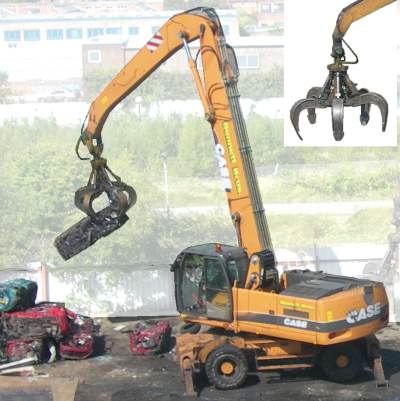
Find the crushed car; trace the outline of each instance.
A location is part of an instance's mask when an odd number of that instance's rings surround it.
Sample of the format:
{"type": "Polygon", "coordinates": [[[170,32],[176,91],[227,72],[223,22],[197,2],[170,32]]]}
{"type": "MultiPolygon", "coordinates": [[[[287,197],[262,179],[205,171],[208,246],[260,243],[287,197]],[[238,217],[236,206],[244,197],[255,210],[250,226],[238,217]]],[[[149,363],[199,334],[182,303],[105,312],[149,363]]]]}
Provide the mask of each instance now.
{"type": "Polygon", "coordinates": [[[163,353],[169,350],[171,343],[171,327],[169,321],[164,320],[156,322],[148,321],[137,323],[129,334],[130,346],[131,353],[134,355],[154,355],[163,353]]]}
{"type": "Polygon", "coordinates": [[[98,330],[91,318],[76,313],[65,307],[64,303],[44,302],[35,304],[37,289],[37,284],[31,280],[18,279],[0,283],[0,362],[5,363],[19,360],[28,357],[36,357],[38,362],[53,362],[59,357],[65,359],[86,359],[93,353],[94,340],[98,330]]]}

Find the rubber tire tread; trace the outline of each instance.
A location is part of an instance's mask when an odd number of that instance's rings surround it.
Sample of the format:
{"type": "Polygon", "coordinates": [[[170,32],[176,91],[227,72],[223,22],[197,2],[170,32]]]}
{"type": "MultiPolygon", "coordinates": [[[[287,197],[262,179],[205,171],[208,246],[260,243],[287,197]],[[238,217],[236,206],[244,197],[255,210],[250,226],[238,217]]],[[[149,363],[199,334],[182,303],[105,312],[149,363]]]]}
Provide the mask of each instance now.
{"type": "Polygon", "coordinates": [[[342,383],[350,381],[357,377],[360,373],[364,364],[364,359],[360,350],[355,344],[348,343],[346,344],[341,344],[328,347],[321,355],[321,367],[325,375],[332,381],[342,383]],[[346,355],[350,360],[350,364],[344,368],[337,367],[335,362],[337,357],[341,355],[346,355]]]}
{"type": "Polygon", "coordinates": [[[180,333],[183,334],[197,334],[201,329],[201,325],[197,323],[185,323],[180,329],[180,333]]]}
{"type": "Polygon", "coordinates": [[[246,379],[248,374],[248,362],[242,350],[230,344],[223,344],[214,349],[209,355],[206,361],[205,369],[208,380],[218,389],[225,390],[234,389],[240,387],[246,379]],[[224,359],[224,356],[228,356],[235,361],[238,372],[233,375],[230,380],[218,375],[216,368],[219,361],[224,359]]]}

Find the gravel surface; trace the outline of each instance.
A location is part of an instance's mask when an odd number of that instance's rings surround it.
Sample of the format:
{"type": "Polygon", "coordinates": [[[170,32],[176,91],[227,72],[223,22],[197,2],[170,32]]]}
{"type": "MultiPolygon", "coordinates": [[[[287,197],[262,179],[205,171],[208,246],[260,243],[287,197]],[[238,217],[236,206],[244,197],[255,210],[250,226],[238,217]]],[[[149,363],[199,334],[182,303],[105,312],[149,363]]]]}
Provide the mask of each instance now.
{"type": "MultiPolygon", "coordinates": [[[[186,400],[192,398],[184,396],[184,384],[172,352],[163,356],[139,357],[130,355],[128,334],[115,331],[114,328],[123,325],[129,328],[134,322],[113,322],[105,319],[101,321],[102,333],[107,341],[99,343],[112,347],[104,353],[82,361],[59,361],[51,365],[42,365],[37,370],[52,377],[78,377],[80,381],[75,401],[131,401],[135,400],[164,401],[186,400]]],[[[330,401],[343,400],[400,401],[400,326],[390,326],[378,335],[381,342],[385,373],[390,382],[389,389],[376,389],[371,371],[366,371],[357,381],[347,384],[337,384],[326,381],[318,370],[312,369],[287,371],[283,373],[263,373],[251,375],[241,389],[227,391],[218,391],[203,381],[199,400],[249,400],[253,401],[264,400],[285,401],[302,400],[330,401]]],[[[171,319],[177,328],[178,324],[177,319],[171,319]]]]}

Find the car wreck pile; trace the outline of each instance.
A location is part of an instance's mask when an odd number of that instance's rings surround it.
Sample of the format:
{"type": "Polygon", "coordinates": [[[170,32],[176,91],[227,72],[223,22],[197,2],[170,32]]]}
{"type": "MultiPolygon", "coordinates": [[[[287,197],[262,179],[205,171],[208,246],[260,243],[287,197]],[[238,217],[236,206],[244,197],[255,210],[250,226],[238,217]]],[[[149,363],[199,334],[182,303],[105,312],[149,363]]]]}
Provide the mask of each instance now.
{"type": "Polygon", "coordinates": [[[169,321],[163,320],[156,322],[149,322],[147,321],[136,324],[132,332],[129,333],[130,347],[131,353],[134,355],[154,355],[166,352],[170,349],[171,343],[171,327],[169,321]]]}
{"type": "Polygon", "coordinates": [[[37,292],[37,284],[33,281],[22,279],[17,279],[0,283],[0,362],[4,363],[16,361],[29,357],[34,357],[37,362],[54,362],[58,357],[68,359],[83,359],[89,357],[93,351],[95,328],[93,320],[88,317],[82,316],[66,308],[64,304],[60,303],[44,302],[35,304],[37,292]]]}

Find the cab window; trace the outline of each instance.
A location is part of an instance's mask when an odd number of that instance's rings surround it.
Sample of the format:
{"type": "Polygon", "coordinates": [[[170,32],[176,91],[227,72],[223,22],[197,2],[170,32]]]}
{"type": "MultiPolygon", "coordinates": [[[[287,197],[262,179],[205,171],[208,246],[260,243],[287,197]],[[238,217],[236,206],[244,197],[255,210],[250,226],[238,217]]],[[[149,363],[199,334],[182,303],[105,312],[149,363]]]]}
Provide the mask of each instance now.
{"type": "Polygon", "coordinates": [[[231,286],[233,286],[235,279],[237,282],[237,284],[239,288],[243,287],[245,282],[248,266],[248,262],[247,258],[241,258],[237,259],[232,259],[228,261],[227,266],[228,274],[231,286]]]}
{"type": "Polygon", "coordinates": [[[225,276],[223,268],[219,260],[213,259],[206,259],[206,280],[208,288],[221,289],[227,289],[228,287],[226,280],[226,276],[225,276]]]}
{"type": "Polygon", "coordinates": [[[185,311],[189,312],[204,313],[206,308],[205,295],[204,270],[204,261],[202,256],[189,254],[184,257],[181,281],[181,291],[183,307],[185,311]]]}
{"type": "Polygon", "coordinates": [[[206,258],[203,260],[205,261],[206,281],[206,296],[207,316],[209,319],[213,319],[225,321],[232,321],[232,307],[230,287],[229,281],[225,269],[225,265],[221,259],[217,258],[206,258]]]}

